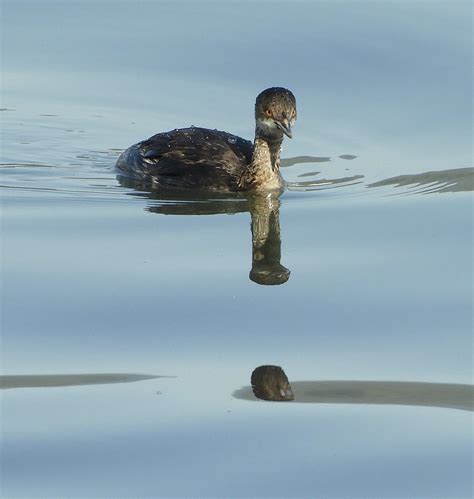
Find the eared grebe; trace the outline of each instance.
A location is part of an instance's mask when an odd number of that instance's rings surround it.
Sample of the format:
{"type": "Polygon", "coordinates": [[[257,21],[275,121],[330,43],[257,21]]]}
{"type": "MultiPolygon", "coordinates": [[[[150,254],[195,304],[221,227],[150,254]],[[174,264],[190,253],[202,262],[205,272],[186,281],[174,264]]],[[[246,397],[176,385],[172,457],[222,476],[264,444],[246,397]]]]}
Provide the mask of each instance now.
{"type": "Polygon", "coordinates": [[[121,174],[149,182],[154,188],[173,189],[203,189],[213,191],[246,191],[264,189],[282,189],[285,185],[280,173],[280,153],[283,136],[292,137],[291,129],[296,119],[296,101],[291,91],[283,88],[275,87],[264,90],[258,95],[255,104],[255,114],[256,126],[254,143],[226,132],[195,127],[185,128],[157,134],[146,140],[131,146],[120,155],[117,161],[117,167],[121,174]]]}

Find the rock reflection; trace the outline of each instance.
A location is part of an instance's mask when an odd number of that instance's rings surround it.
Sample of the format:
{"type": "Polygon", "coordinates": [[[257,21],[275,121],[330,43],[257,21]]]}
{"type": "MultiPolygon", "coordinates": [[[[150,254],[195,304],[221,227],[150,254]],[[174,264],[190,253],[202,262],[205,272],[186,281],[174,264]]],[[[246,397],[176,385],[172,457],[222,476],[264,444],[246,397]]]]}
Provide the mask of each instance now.
{"type": "Polygon", "coordinates": [[[294,396],[288,379],[284,371],[280,366],[270,365],[262,365],[253,370],[251,377],[251,383],[253,392],[256,397],[264,400],[279,401],[290,401],[294,399],[294,396]]]}
{"type": "Polygon", "coordinates": [[[182,192],[153,191],[151,184],[124,177],[118,176],[118,180],[121,185],[135,190],[134,195],[145,196],[154,202],[145,209],[150,212],[166,215],[206,215],[233,214],[249,212],[251,216],[252,256],[252,267],[249,274],[250,280],[261,285],[279,285],[288,281],[291,271],[280,263],[281,257],[281,243],[279,213],[280,205],[279,192],[265,193],[224,193],[182,192]]]}
{"type": "MultiPolygon", "coordinates": [[[[423,406],[458,409],[470,411],[474,411],[474,386],[466,384],[432,383],[422,382],[373,381],[292,381],[291,385],[294,396],[294,402],[321,404],[370,404],[423,406]]],[[[257,401],[252,391],[252,387],[247,386],[233,392],[233,397],[240,399],[257,401]]]]}

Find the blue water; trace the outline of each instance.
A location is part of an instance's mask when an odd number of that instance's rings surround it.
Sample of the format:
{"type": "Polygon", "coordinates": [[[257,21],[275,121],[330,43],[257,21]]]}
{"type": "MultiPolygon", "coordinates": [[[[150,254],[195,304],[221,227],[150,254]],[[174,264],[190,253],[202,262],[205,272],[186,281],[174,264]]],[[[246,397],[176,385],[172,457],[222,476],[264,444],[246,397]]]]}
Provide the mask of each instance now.
{"type": "Polygon", "coordinates": [[[467,2],[202,2],[3,0],[2,5],[2,134],[1,181],[2,222],[1,375],[97,374],[97,385],[13,388],[1,390],[1,497],[381,497],[468,498],[472,496],[472,412],[453,407],[422,406],[423,392],[417,404],[393,405],[338,400],[347,394],[329,393],[335,403],[271,403],[235,397],[235,391],[249,384],[251,371],[260,364],[281,364],[291,381],[398,381],[472,385],[472,227],[471,4],[467,2]],[[120,184],[112,167],[121,149],[156,132],[190,125],[215,127],[252,139],[254,98],[260,90],[273,85],[287,86],[296,94],[299,115],[293,139],[284,142],[282,173],[290,187],[279,199],[268,200],[280,226],[271,248],[290,272],[288,281],[270,287],[253,282],[251,217],[263,213],[243,200],[167,199],[120,184]],[[173,376],[111,385],[100,379],[101,373],[132,373],[173,376]]]}

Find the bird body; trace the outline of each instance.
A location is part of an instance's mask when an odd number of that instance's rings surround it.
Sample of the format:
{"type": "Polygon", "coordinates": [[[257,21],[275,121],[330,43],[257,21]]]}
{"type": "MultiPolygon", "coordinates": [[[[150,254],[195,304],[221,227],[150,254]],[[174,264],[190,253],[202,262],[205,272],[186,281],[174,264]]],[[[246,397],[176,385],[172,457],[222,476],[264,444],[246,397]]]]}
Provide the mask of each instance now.
{"type": "Polygon", "coordinates": [[[157,134],[144,141],[131,146],[120,155],[117,161],[117,168],[120,174],[149,182],[153,188],[172,189],[199,189],[211,191],[233,192],[266,189],[270,190],[283,189],[284,182],[280,174],[280,152],[284,133],[291,138],[291,126],[296,118],[296,105],[294,95],[288,90],[276,87],[263,91],[257,98],[255,107],[256,129],[254,143],[226,132],[196,127],[183,128],[157,134]]]}

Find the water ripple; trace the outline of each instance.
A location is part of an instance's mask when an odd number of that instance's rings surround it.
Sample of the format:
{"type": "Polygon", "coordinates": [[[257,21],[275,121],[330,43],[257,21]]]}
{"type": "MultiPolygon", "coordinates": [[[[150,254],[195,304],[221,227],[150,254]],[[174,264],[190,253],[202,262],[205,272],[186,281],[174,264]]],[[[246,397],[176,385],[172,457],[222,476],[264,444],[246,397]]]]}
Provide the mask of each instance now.
{"type": "Polygon", "coordinates": [[[474,168],[470,167],[466,168],[462,168],[437,171],[431,171],[419,174],[410,174],[393,177],[367,185],[368,188],[391,186],[396,188],[407,187],[411,190],[407,193],[415,194],[443,193],[450,192],[459,192],[474,191],[474,168]]]}

